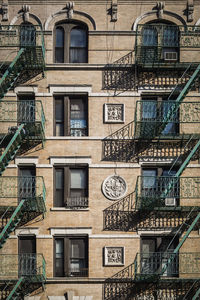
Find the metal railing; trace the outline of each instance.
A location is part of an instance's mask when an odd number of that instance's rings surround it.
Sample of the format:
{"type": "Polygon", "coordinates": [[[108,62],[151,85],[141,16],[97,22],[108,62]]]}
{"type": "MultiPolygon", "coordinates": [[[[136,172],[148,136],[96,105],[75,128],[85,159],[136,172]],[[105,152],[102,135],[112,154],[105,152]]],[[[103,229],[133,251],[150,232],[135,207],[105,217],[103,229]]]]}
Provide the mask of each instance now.
{"type": "Polygon", "coordinates": [[[156,63],[160,62],[165,63],[176,63],[181,60],[180,57],[180,49],[195,48],[200,48],[200,26],[179,26],[164,24],[138,24],[136,31],[136,45],[135,43],[136,61],[139,63],[156,63]]]}
{"type": "Polygon", "coordinates": [[[178,254],[167,252],[152,252],[148,253],[137,253],[134,263],[135,269],[135,278],[140,279],[144,278],[150,275],[157,275],[165,277],[176,277],[191,278],[200,277],[200,252],[186,253],[176,253],[178,254]],[[165,268],[163,267],[168,266],[165,268]]]}
{"type": "Polygon", "coordinates": [[[78,208],[87,208],[89,206],[89,202],[88,197],[69,197],[66,199],[65,206],[67,208],[75,209],[78,208]]]}
{"type": "Polygon", "coordinates": [[[200,199],[200,177],[178,177],[180,178],[169,176],[163,176],[159,177],[153,176],[138,176],[137,179],[135,191],[136,191],[136,200],[135,204],[137,209],[150,209],[155,207],[180,206],[184,205],[184,200],[193,199],[197,204],[200,199]]]}
{"type": "Polygon", "coordinates": [[[40,124],[44,135],[45,129],[45,117],[42,102],[37,100],[24,100],[22,101],[4,101],[0,102],[0,120],[3,124],[1,126],[0,133],[4,133],[7,132],[8,127],[12,127],[17,126],[22,123],[25,124],[40,124]]]}
{"type": "Polygon", "coordinates": [[[0,47],[29,47],[38,46],[43,47],[44,43],[43,36],[43,32],[40,26],[38,25],[34,25],[30,24],[32,25],[1,25],[0,34],[0,47]]]}
{"type": "Polygon", "coordinates": [[[39,176],[22,177],[18,176],[2,176],[0,179],[0,200],[1,206],[16,206],[21,199],[26,200],[25,207],[29,210],[39,210],[44,209],[46,198],[46,190],[43,177],[39,176]]]}
{"type": "Polygon", "coordinates": [[[33,253],[29,254],[0,254],[0,280],[16,280],[22,276],[25,277],[31,277],[33,281],[45,281],[46,279],[45,260],[43,255],[41,254],[36,254],[33,253]]]}
{"type": "Polygon", "coordinates": [[[168,123],[163,124],[170,110],[172,110],[175,102],[171,100],[169,101],[162,101],[145,100],[136,102],[135,119],[135,138],[140,138],[142,137],[147,138],[157,136],[180,136],[186,134],[188,135],[193,133],[200,134],[199,126],[194,127],[192,124],[200,124],[200,103],[196,102],[184,102],[180,103],[179,107],[175,113],[171,113],[167,122],[168,123]]]}

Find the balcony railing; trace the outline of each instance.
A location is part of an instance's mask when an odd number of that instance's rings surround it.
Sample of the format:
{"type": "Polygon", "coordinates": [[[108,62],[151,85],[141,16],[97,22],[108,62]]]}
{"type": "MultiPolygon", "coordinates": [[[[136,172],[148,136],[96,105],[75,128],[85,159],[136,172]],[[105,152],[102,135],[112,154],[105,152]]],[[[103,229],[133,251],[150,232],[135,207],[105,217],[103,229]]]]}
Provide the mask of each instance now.
{"type": "Polygon", "coordinates": [[[17,206],[20,200],[26,200],[24,208],[25,207],[27,210],[40,211],[44,212],[45,207],[46,195],[46,190],[43,177],[39,176],[26,177],[2,176],[0,179],[0,206],[17,206]]]}
{"type": "Polygon", "coordinates": [[[37,282],[42,281],[42,282],[46,280],[45,260],[42,254],[34,254],[30,253],[32,254],[0,254],[0,281],[3,280],[16,280],[22,276],[31,278],[31,280],[37,282]]]}
{"type": "Polygon", "coordinates": [[[170,115],[167,124],[164,122],[168,115],[170,111],[173,111],[175,105],[175,101],[162,101],[145,100],[136,102],[135,119],[135,138],[145,138],[147,139],[151,137],[161,136],[164,137],[175,137],[192,134],[200,134],[199,126],[195,126],[192,124],[200,124],[200,103],[196,102],[182,102],[176,110],[175,108],[175,113],[170,113],[170,115]]]}
{"type": "Polygon", "coordinates": [[[41,27],[38,25],[21,25],[23,26],[17,25],[1,25],[0,34],[0,47],[22,47],[43,46],[44,41],[43,40],[43,33],[41,27]]]}
{"type": "Polygon", "coordinates": [[[136,59],[137,63],[142,64],[162,63],[163,64],[175,63],[183,61],[182,55],[181,51],[188,48],[200,48],[200,26],[179,26],[163,24],[146,24],[144,25],[140,24],[137,26],[136,37],[136,59]]]}
{"type": "Polygon", "coordinates": [[[89,205],[88,197],[69,197],[66,199],[65,206],[67,208],[74,209],[83,208],[87,208],[89,205]]]}
{"type": "Polygon", "coordinates": [[[0,102],[0,121],[1,123],[0,134],[5,134],[8,130],[8,128],[16,128],[20,124],[25,124],[25,130],[28,130],[29,139],[31,137],[35,139],[44,137],[45,133],[45,117],[43,107],[41,101],[29,100],[24,100],[22,101],[4,101],[0,102]]]}
{"type": "Polygon", "coordinates": [[[193,200],[188,203],[191,204],[192,202],[192,206],[198,206],[200,199],[200,177],[178,177],[163,176],[159,177],[151,176],[138,176],[136,184],[136,209],[152,209],[156,207],[166,207],[185,206],[186,200],[193,200]]]}
{"type": "Polygon", "coordinates": [[[155,275],[166,277],[192,278],[200,277],[200,252],[188,253],[176,253],[178,254],[163,252],[152,252],[150,253],[137,253],[134,263],[135,271],[135,280],[141,279],[145,279],[147,277],[155,275]],[[167,264],[167,269],[166,267],[167,264]]]}

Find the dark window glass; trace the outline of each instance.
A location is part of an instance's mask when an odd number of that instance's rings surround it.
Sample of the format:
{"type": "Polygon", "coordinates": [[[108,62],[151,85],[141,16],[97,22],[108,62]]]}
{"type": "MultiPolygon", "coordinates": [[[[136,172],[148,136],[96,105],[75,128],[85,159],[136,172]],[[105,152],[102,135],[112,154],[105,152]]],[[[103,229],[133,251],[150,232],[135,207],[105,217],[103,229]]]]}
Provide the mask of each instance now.
{"type": "Polygon", "coordinates": [[[65,167],[61,168],[57,167],[59,168],[55,168],[55,193],[54,206],[58,207],[62,207],[65,206],[70,208],[81,207],[88,207],[88,178],[87,169],[82,167],[83,168],[65,167]]]}
{"type": "Polygon", "coordinates": [[[33,95],[20,95],[18,96],[17,109],[18,124],[30,122],[35,122],[35,112],[36,114],[35,105],[35,96],[33,95]]]}
{"type": "Polygon", "coordinates": [[[86,237],[63,237],[61,238],[55,238],[55,263],[54,261],[55,269],[55,276],[58,277],[67,277],[72,276],[81,277],[88,276],[88,238],[86,237]]]}
{"type": "Polygon", "coordinates": [[[36,172],[34,167],[21,167],[19,170],[18,185],[18,193],[19,201],[23,199],[30,199],[36,197],[36,172]]]}
{"type": "Polygon", "coordinates": [[[59,238],[55,239],[55,275],[56,277],[60,277],[64,276],[64,239],[60,239],[59,238]]]}
{"type": "Polygon", "coordinates": [[[26,23],[28,24],[21,24],[20,29],[20,46],[23,47],[35,46],[36,44],[36,32],[35,28],[32,24],[26,23]]]}
{"type": "Polygon", "coordinates": [[[157,36],[157,32],[156,28],[144,28],[143,33],[143,46],[157,46],[157,42],[158,38],[157,36]]]}
{"type": "Polygon", "coordinates": [[[86,35],[86,31],[82,29],[75,28],[71,30],[70,39],[70,62],[73,63],[82,63],[87,62],[87,50],[86,45],[87,47],[86,35]]]}
{"type": "Polygon", "coordinates": [[[55,127],[54,131],[56,136],[86,136],[87,134],[87,104],[86,99],[78,99],[66,97],[62,97],[61,99],[60,97],[55,99],[55,127]]]}
{"type": "Polygon", "coordinates": [[[64,169],[56,169],[55,172],[55,206],[58,207],[62,207],[64,204],[64,169]]]}
{"type": "Polygon", "coordinates": [[[63,63],[64,61],[64,29],[61,27],[57,27],[56,30],[56,40],[55,53],[55,57],[56,63],[63,63]]]}
{"type": "Polygon", "coordinates": [[[56,99],[55,104],[55,116],[56,122],[55,126],[56,126],[55,130],[56,132],[56,136],[64,136],[64,113],[63,100],[61,99],[56,99]]]}

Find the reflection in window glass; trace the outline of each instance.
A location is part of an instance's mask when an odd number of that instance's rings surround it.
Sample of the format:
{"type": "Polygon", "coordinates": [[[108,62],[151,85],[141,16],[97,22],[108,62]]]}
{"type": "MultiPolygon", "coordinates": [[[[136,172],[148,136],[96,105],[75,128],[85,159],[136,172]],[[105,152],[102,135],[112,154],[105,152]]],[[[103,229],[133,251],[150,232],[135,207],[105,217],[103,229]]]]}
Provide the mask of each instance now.
{"type": "Polygon", "coordinates": [[[55,55],[56,63],[60,63],[64,62],[64,29],[62,27],[58,27],[57,29],[56,27],[56,40],[55,55]]]}

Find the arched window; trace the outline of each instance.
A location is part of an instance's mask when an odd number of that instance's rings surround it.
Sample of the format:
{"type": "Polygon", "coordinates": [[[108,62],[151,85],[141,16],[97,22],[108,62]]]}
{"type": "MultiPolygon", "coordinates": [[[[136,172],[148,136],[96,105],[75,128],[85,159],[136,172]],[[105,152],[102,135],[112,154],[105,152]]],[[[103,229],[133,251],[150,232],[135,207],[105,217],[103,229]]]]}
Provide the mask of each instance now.
{"type": "Polygon", "coordinates": [[[165,62],[173,62],[179,60],[179,30],[178,26],[168,23],[162,22],[158,22],[154,22],[142,25],[141,53],[139,52],[137,54],[141,56],[142,62],[148,63],[165,62]]]}
{"type": "Polygon", "coordinates": [[[35,28],[32,24],[27,22],[28,23],[22,23],[20,26],[20,47],[28,47],[35,46],[36,44],[36,32],[35,28]]]}
{"type": "Polygon", "coordinates": [[[83,24],[71,23],[60,23],[56,25],[55,30],[55,40],[54,38],[55,43],[55,47],[54,62],[57,63],[87,63],[88,61],[88,31],[87,27],[83,24]]]}

